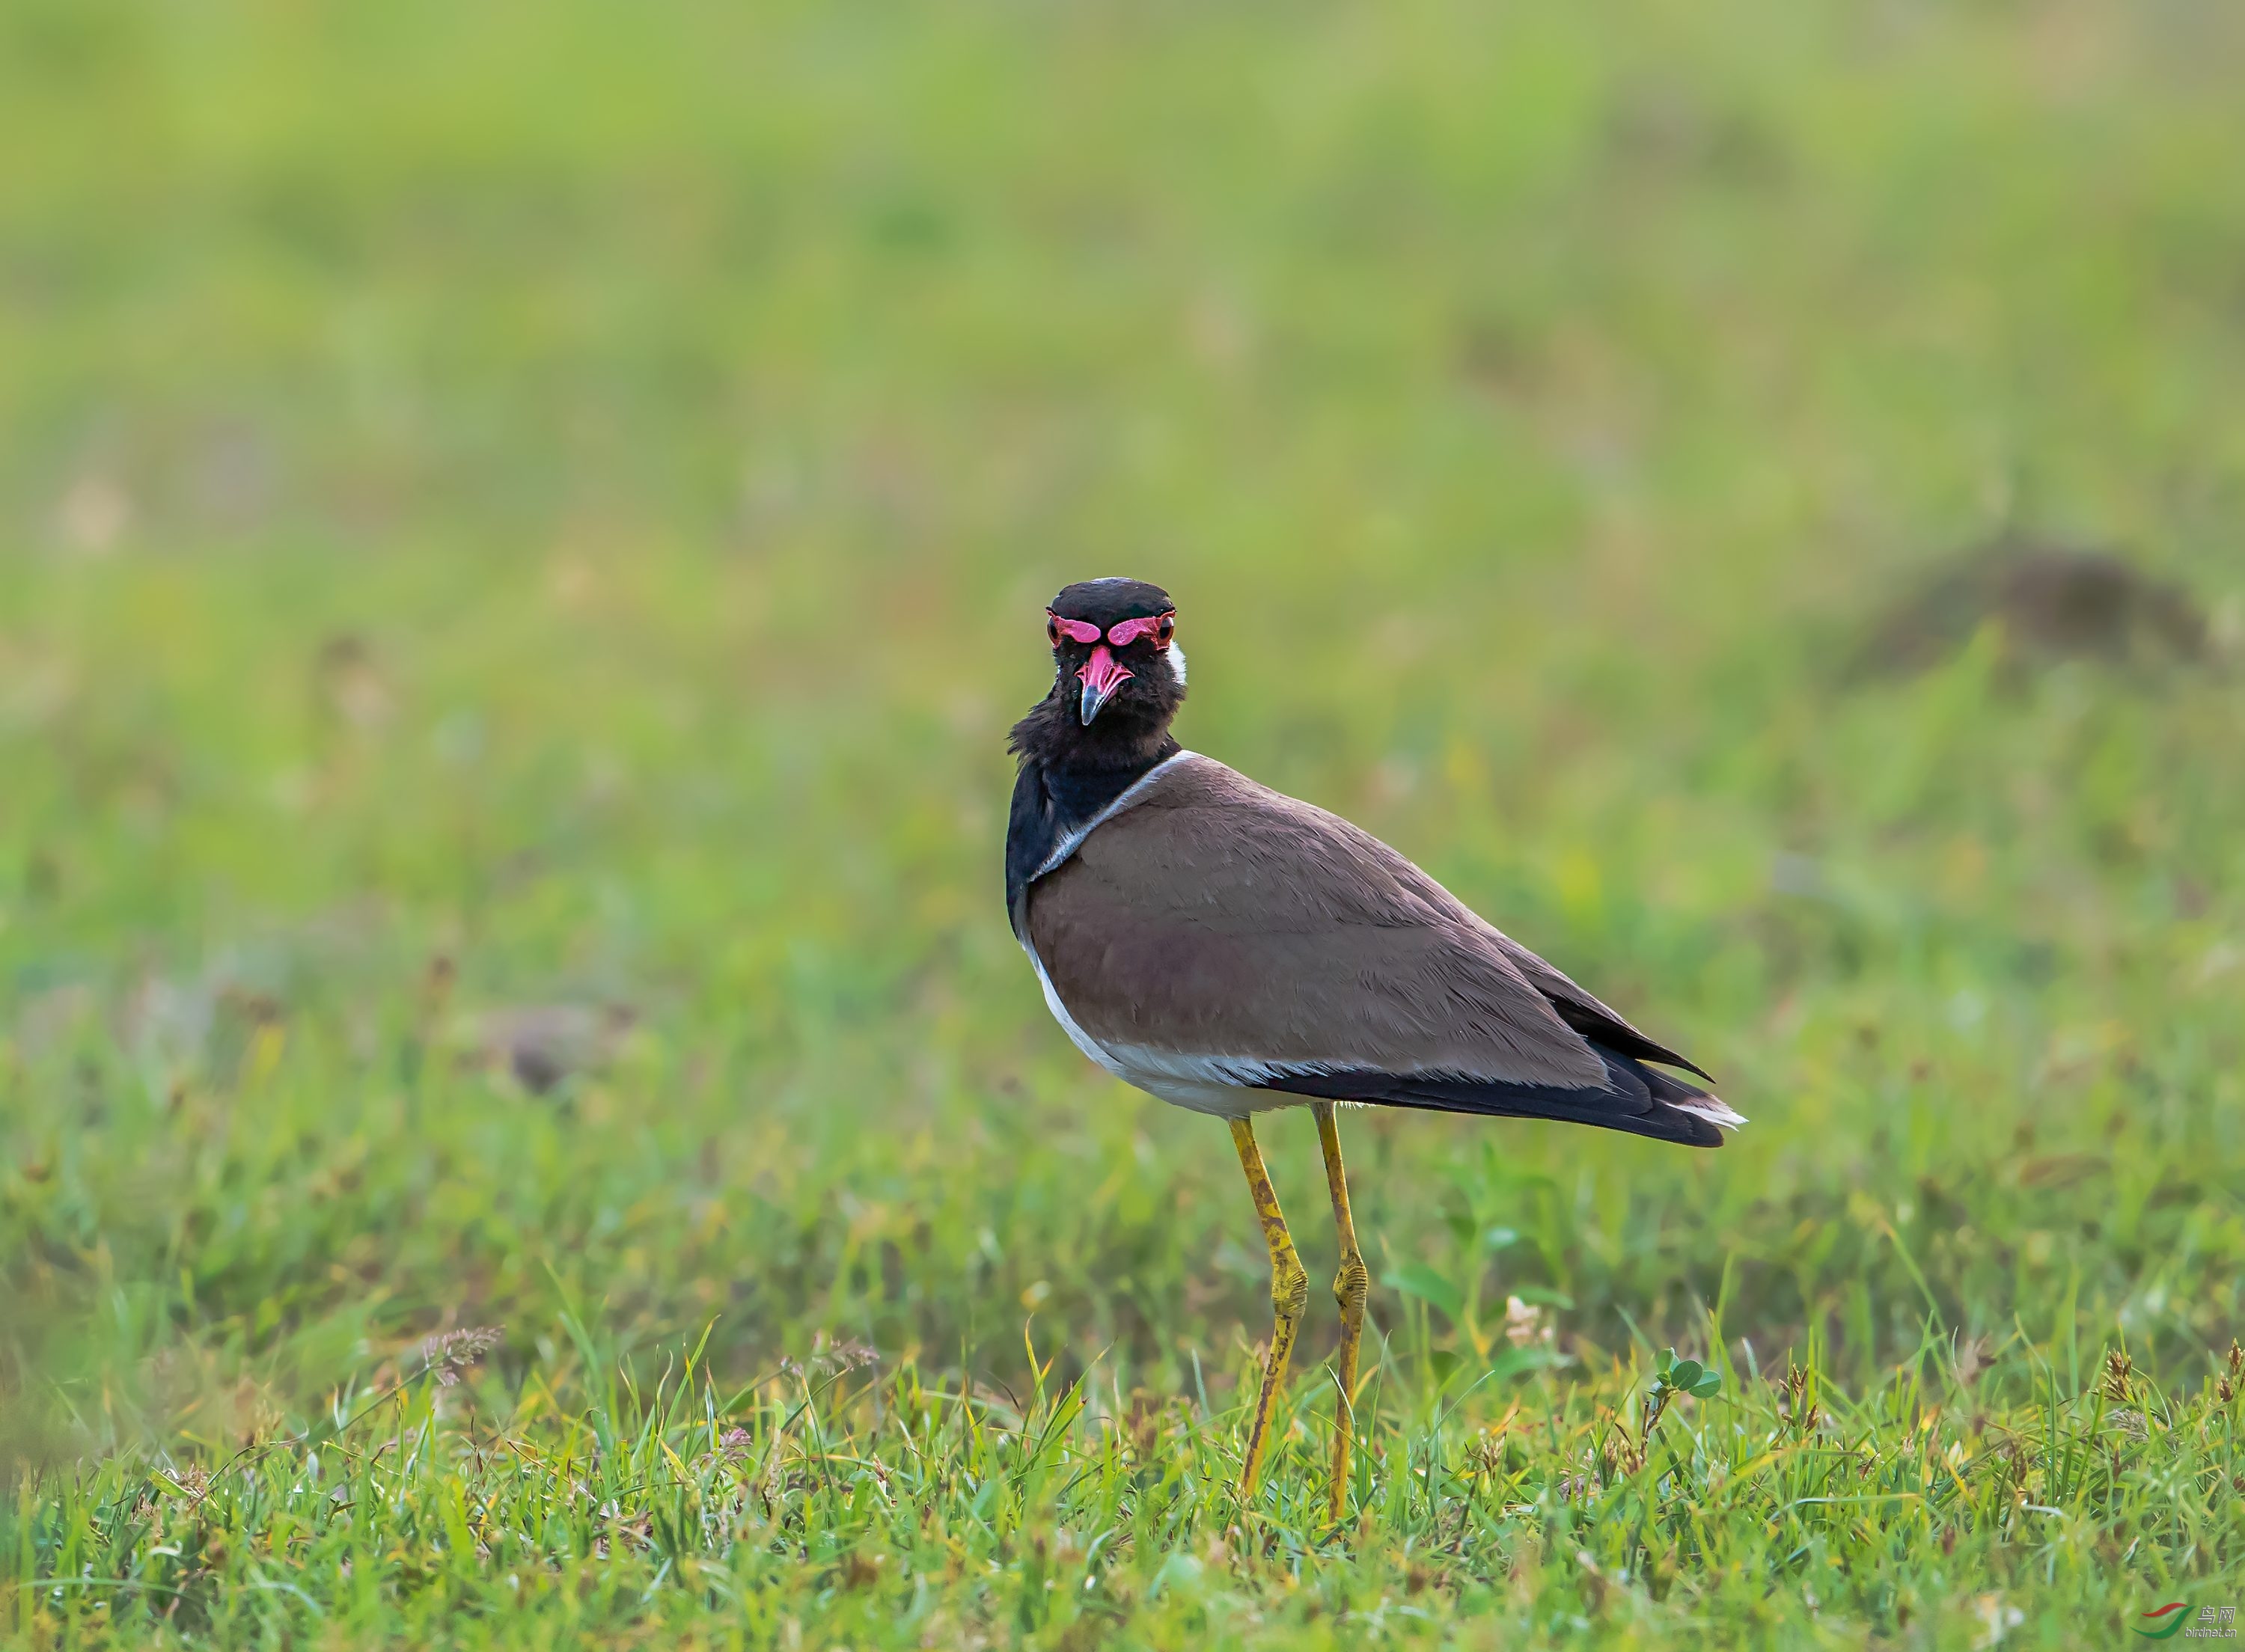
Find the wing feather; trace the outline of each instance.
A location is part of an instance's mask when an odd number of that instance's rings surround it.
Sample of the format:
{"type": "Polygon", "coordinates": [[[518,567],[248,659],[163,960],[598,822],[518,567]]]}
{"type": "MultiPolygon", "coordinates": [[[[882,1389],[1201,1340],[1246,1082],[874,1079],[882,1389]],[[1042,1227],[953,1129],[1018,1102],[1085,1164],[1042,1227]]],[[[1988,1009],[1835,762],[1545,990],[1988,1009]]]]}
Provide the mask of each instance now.
{"type": "Polygon", "coordinates": [[[1604,1088],[1610,1071],[1575,1019],[1635,1037],[1624,1022],[1468,911],[1402,856],[1340,817],[1267,789],[1204,757],[1177,762],[1131,806],[1091,832],[1070,859],[1029,886],[1026,914],[1032,943],[1071,1015],[1100,1041],[1285,1066],[1389,1072],[1576,1088],[1604,1088]]]}

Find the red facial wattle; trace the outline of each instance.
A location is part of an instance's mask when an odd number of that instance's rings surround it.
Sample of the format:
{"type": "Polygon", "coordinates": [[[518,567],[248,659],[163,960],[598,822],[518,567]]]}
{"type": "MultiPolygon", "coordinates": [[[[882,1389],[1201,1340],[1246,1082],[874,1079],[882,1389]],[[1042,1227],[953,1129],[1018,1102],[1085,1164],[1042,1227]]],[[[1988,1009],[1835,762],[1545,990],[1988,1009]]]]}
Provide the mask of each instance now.
{"type": "Polygon", "coordinates": [[[1091,648],[1090,658],[1075,673],[1082,686],[1079,709],[1081,722],[1088,727],[1122,684],[1136,675],[1116,657],[1116,652],[1144,639],[1156,653],[1169,650],[1176,623],[1175,611],[1123,620],[1105,629],[1090,621],[1063,617],[1047,609],[1048,639],[1056,652],[1068,641],[1091,648]]]}
{"type": "Polygon", "coordinates": [[[1173,625],[1173,616],[1163,615],[1132,619],[1120,622],[1109,628],[1106,634],[1108,641],[1115,647],[1122,647],[1143,636],[1153,640],[1157,649],[1168,647],[1168,626],[1164,622],[1173,625]]]}
{"type": "Polygon", "coordinates": [[[1118,661],[1108,646],[1103,642],[1095,647],[1089,660],[1076,674],[1082,685],[1079,708],[1081,722],[1088,727],[1120,687],[1135,674],[1118,661]]]}

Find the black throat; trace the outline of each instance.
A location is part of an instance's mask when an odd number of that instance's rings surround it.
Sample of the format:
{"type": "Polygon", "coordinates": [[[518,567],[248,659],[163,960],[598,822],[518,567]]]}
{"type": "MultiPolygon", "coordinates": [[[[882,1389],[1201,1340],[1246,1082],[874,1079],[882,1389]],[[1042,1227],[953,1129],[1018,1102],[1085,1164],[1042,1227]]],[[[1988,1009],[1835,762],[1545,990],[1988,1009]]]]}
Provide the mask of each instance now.
{"type": "Polygon", "coordinates": [[[1006,898],[1010,919],[1018,938],[1023,932],[1026,890],[1068,836],[1085,825],[1151,770],[1183,748],[1168,732],[1166,717],[1159,724],[1127,715],[1080,728],[1070,700],[1057,691],[1015,725],[1008,744],[1021,760],[1010,809],[1005,860],[1006,898]]]}

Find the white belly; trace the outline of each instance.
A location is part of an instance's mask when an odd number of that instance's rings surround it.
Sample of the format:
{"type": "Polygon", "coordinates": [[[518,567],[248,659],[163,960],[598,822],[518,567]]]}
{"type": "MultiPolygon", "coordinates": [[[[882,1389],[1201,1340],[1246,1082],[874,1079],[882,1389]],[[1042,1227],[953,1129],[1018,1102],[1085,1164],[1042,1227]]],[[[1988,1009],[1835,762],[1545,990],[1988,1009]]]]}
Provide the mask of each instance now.
{"type": "Polygon", "coordinates": [[[1273,1109],[1306,1104],[1307,1098],[1256,1086],[1256,1078],[1268,1074],[1260,1064],[1160,1051],[1140,1046],[1103,1044],[1087,1032],[1068,1011],[1036,951],[1025,940],[1022,944],[1034,968],[1048,1009],[1068,1036],[1086,1056],[1120,1080],[1173,1105],[1202,1114],[1227,1118],[1242,1118],[1273,1109]]]}

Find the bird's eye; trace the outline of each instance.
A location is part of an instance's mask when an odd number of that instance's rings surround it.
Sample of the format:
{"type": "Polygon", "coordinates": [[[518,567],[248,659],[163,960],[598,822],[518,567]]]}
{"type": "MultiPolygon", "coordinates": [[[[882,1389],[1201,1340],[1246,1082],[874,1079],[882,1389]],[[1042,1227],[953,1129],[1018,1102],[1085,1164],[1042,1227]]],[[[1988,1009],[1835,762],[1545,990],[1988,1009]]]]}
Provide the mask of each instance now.
{"type": "Polygon", "coordinates": [[[1061,640],[1061,634],[1058,620],[1048,613],[1047,620],[1047,630],[1049,645],[1055,649],[1059,647],[1061,640]]]}
{"type": "Polygon", "coordinates": [[[1165,647],[1170,644],[1175,630],[1176,618],[1174,612],[1160,615],[1157,624],[1156,636],[1157,646],[1165,647]]]}

